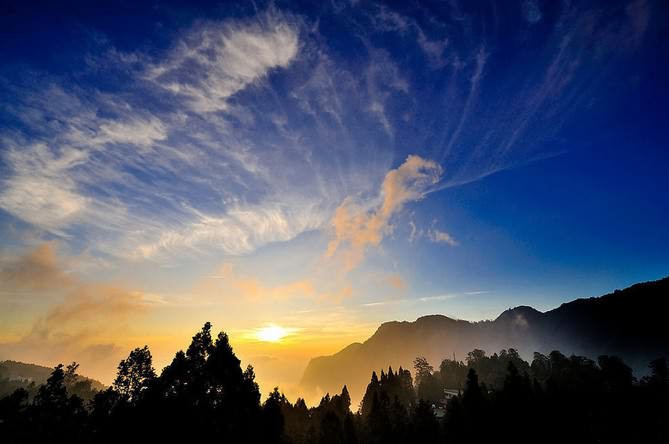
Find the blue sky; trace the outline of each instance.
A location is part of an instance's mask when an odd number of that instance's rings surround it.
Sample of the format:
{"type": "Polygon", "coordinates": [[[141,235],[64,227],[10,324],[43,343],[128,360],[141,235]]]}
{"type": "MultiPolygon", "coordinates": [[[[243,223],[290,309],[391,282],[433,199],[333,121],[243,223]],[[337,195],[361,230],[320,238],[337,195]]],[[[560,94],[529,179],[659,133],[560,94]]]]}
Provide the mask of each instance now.
{"type": "Polygon", "coordinates": [[[524,2],[191,2],[11,3],[0,12],[0,245],[7,290],[2,291],[4,355],[13,356],[18,346],[36,360],[45,352],[34,344],[37,330],[61,357],[104,345],[117,354],[138,337],[171,344],[208,319],[243,336],[266,323],[278,323],[300,338],[318,338],[332,348],[363,338],[381,321],[437,313],[474,320],[492,318],[508,307],[524,304],[547,310],[573,298],[598,295],[636,282],[664,277],[669,269],[669,213],[668,86],[667,4],[654,2],[524,2]],[[58,279],[40,284],[20,282],[19,265],[41,266],[35,273],[58,279]],[[76,310],[86,306],[88,319],[104,318],[129,328],[106,330],[83,323],[76,310]],[[118,294],[90,293],[100,283],[122,290],[130,309],[119,309],[118,294]],[[67,322],[49,328],[49,318],[68,312],[67,322]]]}

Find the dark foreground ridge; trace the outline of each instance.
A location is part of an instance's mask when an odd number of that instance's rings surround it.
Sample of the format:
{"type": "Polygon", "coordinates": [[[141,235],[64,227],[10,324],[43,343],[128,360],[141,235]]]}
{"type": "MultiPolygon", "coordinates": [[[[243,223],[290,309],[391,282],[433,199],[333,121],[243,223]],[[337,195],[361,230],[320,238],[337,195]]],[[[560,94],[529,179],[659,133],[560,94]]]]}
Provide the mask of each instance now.
{"type": "Polygon", "coordinates": [[[669,308],[669,278],[640,284],[599,297],[576,300],[544,313],[527,306],[522,306],[507,310],[493,321],[470,322],[437,315],[422,317],[413,322],[388,322],[381,325],[372,337],[361,344],[352,344],[335,354],[312,359],[304,372],[301,384],[305,390],[337,391],[345,383],[355,398],[362,394],[371,372],[391,365],[409,367],[416,356],[425,356],[430,362],[440,362],[443,357],[455,357],[462,359],[470,350],[479,349],[492,352],[511,347],[519,351],[522,356],[530,359],[533,352],[549,353],[553,350],[560,350],[568,354],[582,355],[594,359],[603,354],[620,356],[631,366],[637,375],[646,374],[648,362],[660,356],[669,357],[669,330],[666,325],[669,308]]]}
{"type": "Polygon", "coordinates": [[[194,337],[186,352],[180,351],[158,377],[153,369],[151,353],[147,347],[135,349],[120,363],[114,385],[86,401],[71,391],[72,381],[77,380],[77,365],[57,366],[33,395],[22,387],[0,400],[0,434],[3,443],[175,443],[208,442],[295,444],[478,443],[501,442],[598,443],[629,442],[666,443],[668,438],[669,398],[669,371],[664,357],[650,362],[650,375],[636,381],[631,369],[618,357],[601,355],[596,362],[580,356],[567,357],[555,350],[548,355],[536,353],[531,363],[523,360],[515,349],[503,350],[488,357],[482,349],[469,352],[464,363],[445,358],[436,371],[423,356],[414,359],[414,374],[403,368],[372,373],[360,407],[351,412],[351,398],[345,384],[336,396],[324,395],[318,406],[310,408],[300,398],[293,404],[275,388],[263,403],[251,366],[243,370],[223,332],[213,341],[209,322],[194,337]]]}

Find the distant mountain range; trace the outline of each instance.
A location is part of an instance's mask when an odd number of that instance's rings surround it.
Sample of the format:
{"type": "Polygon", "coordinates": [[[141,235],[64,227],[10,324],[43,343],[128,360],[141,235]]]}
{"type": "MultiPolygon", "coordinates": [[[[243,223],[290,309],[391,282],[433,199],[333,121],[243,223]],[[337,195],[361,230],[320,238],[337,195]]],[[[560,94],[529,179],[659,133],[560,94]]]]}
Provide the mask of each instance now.
{"type": "Polygon", "coordinates": [[[300,384],[305,391],[317,390],[323,392],[338,393],[345,383],[354,398],[360,397],[369,381],[372,370],[378,371],[391,365],[396,369],[400,366],[411,369],[413,358],[424,355],[436,369],[444,358],[463,360],[468,352],[478,348],[490,353],[509,348],[516,348],[525,359],[531,361],[533,352],[548,353],[556,349],[567,355],[574,354],[595,358],[603,354],[618,355],[639,374],[645,373],[648,363],[659,356],[669,356],[669,278],[640,284],[599,297],[576,300],[544,313],[527,306],[521,306],[505,311],[493,321],[472,322],[454,319],[441,315],[424,316],[413,322],[387,322],[381,325],[373,335],[363,343],[353,343],[333,355],[314,358],[309,362],[300,384]]]}
{"type": "MultiPolygon", "coordinates": [[[[21,387],[31,390],[35,390],[40,385],[46,382],[46,381],[53,371],[53,368],[32,364],[8,360],[6,361],[0,361],[0,397],[4,396],[21,387]]],[[[77,380],[86,381],[90,381],[90,389],[93,391],[99,391],[108,388],[103,384],[96,380],[79,375],[77,380]]]]}

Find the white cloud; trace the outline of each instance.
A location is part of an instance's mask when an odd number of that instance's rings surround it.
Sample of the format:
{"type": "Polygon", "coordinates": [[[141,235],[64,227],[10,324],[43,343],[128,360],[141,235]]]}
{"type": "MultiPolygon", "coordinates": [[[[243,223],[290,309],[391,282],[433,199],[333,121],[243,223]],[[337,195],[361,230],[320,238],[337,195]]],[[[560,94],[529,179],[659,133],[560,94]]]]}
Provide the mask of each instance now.
{"type": "Polygon", "coordinates": [[[416,25],[417,33],[417,40],[418,44],[434,68],[441,68],[445,66],[447,62],[444,56],[444,52],[448,46],[448,39],[438,40],[431,40],[420,27],[416,25]]]}
{"type": "Polygon", "coordinates": [[[370,49],[370,53],[371,59],[365,74],[367,93],[370,99],[369,112],[376,117],[390,137],[394,136],[395,130],[392,125],[386,111],[386,106],[393,94],[401,93],[405,94],[409,94],[409,85],[406,79],[401,75],[399,67],[395,64],[387,52],[383,50],[370,49]]]}
{"type": "MultiPolygon", "coordinates": [[[[97,250],[120,256],[143,257],[186,248],[215,247],[232,254],[246,253],[269,242],[289,239],[323,222],[326,217],[315,208],[319,196],[307,201],[274,189],[277,185],[251,144],[233,130],[226,120],[208,112],[223,109],[233,111],[226,101],[233,95],[266,77],[272,69],[286,67],[296,58],[299,48],[299,28],[269,12],[254,22],[245,21],[201,24],[194,28],[159,62],[137,52],[126,58],[116,50],[109,52],[115,64],[129,63],[126,70],[131,76],[127,92],[111,95],[56,83],[20,93],[20,103],[12,110],[25,126],[24,133],[3,134],[5,173],[0,192],[0,208],[33,225],[58,236],[69,237],[75,226],[85,227],[84,235],[95,236],[97,250]],[[165,96],[166,91],[176,92],[174,109],[151,110],[136,101],[143,96],[165,96]],[[192,209],[203,198],[218,204],[206,209],[192,209]],[[180,107],[179,96],[185,96],[190,109],[186,114],[180,107]],[[147,71],[154,81],[146,82],[147,71]],[[118,234],[128,240],[118,242],[118,234]]],[[[96,65],[107,66],[102,59],[96,65]]]]}
{"type": "Polygon", "coordinates": [[[301,210],[299,205],[289,208],[283,208],[279,205],[266,205],[232,209],[222,216],[214,216],[199,214],[197,219],[185,225],[159,233],[158,238],[139,245],[134,254],[144,258],[153,257],[186,247],[193,249],[218,249],[228,254],[237,255],[249,253],[261,246],[274,242],[290,240],[302,232],[320,227],[325,218],[325,213],[312,210],[309,206],[304,206],[301,210]]]}
{"type": "Polygon", "coordinates": [[[455,246],[459,244],[449,233],[435,229],[430,229],[428,232],[428,237],[432,242],[439,243],[445,243],[451,246],[455,246]]]}
{"type": "Polygon", "coordinates": [[[149,71],[148,77],[172,92],[186,96],[194,112],[210,112],[228,109],[227,99],[263,77],[272,69],[286,67],[295,59],[299,48],[298,34],[295,28],[285,23],[269,23],[264,26],[259,24],[227,25],[210,24],[195,30],[176,46],[166,60],[153,66],[149,71]]]}
{"type": "Polygon", "coordinates": [[[111,143],[124,143],[136,145],[143,147],[151,147],[155,142],[167,139],[167,128],[159,119],[152,117],[148,119],[139,119],[128,122],[113,121],[102,123],[99,128],[99,133],[94,139],[94,143],[104,144],[111,143]]]}
{"type": "Polygon", "coordinates": [[[408,242],[413,242],[417,239],[421,237],[422,233],[423,232],[418,230],[416,225],[412,219],[410,222],[409,220],[409,225],[410,231],[408,240],[410,241],[408,242]]]}
{"type": "Polygon", "coordinates": [[[54,233],[63,234],[61,228],[87,206],[89,200],[77,191],[75,182],[67,176],[67,171],[85,161],[86,153],[73,149],[64,150],[58,155],[54,155],[45,144],[35,144],[23,148],[13,147],[7,151],[5,159],[15,173],[3,182],[3,189],[0,193],[0,207],[17,217],[54,233]]]}
{"type": "Polygon", "coordinates": [[[377,13],[371,17],[375,30],[383,32],[396,32],[402,35],[410,34],[415,37],[416,42],[425,55],[432,66],[437,69],[444,67],[447,63],[444,52],[448,45],[448,39],[430,39],[422,28],[414,18],[410,17],[404,16],[381,5],[377,13]]]}

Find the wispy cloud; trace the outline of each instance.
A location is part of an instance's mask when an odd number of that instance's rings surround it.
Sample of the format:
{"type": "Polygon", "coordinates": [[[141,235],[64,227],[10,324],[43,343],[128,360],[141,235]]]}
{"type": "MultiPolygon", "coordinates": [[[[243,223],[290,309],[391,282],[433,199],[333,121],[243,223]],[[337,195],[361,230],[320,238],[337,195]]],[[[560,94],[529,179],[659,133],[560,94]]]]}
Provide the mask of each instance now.
{"type": "Polygon", "coordinates": [[[462,295],[455,293],[450,294],[444,294],[432,296],[428,296],[415,298],[410,298],[392,299],[380,301],[375,301],[359,304],[364,307],[375,307],[391,305],[406,304],[426,303],[431,302],[436,302],[450,300],[458,297],[462,295]]]}
{"type": "Polygon", "coordinates": [[[428,232],[428,237],[432,242],[439,243],[445,243],[451,246],[457,246],[458,242],[448,233],[437,229],[431,228],[428,232]]]}
{"type": "Polygon", "coordinates": [[[239,272],[231,263],[225,263],[218,268],[215,274],[204,275],[201,281],[196,284],[194,292],[201,295],[206,299],[210,299],[219,302],[224,301],[229,304],[252,305],[256,304],[269,305],[284,301],[303,301],[311,303],[327,303],[340,302],[351,297],[352,289],[349,283],[341,283],[333,288],[323,288],[323,283],[309,276],[302,278],[280,283],[268,284],[255,275],[246,275],[239,272]]]}
{"type": "MultiPolygon", "coordinates": [[[[174,40],[164,47],[123,51],[106,45],[98,56],[85,55],[69,76],[25,76],[33,81],[2,82],[8,124],[1,129],[0,209],[48,234],[89,246],[92,253],[125,258],[163,260],[176,254],[247,254],[270,243],[290,240],[307,231],[326,228],[336,209],[341,220],[371,211],[375,203],[357,197],[370,195],[395,161],[413,152],[425,159],[437,159],[448,171],[424,193],[477,180],[498,171],[556,154],[546,146],[576,106],[589,103],[594,90],[622,58],[618,55],[644,42],[653,7],[644,1],[633,2],[613,19],[587,7],[562,3],[549,19],[536,2],[528,1],[515,9],[523,26],[514,37],[499,42],[494,14],[469,15],[453,5],[448,14],[434,15],[428,8],[407,16],[386,5],[358,5],[344,23],[351,54],[342,52],[329,30],[315,21],[270,7],[252,16],[196,21],[186,29],[176,30],[174,40]],[[530,71],[522,68],[527,53],[519,53],[516,66],[504,59],[501,45],[529,38],[543,28],[530,71]],[[94,78],[109,89],[76,78],[94,78]],[[399,45],[384,45],[387,36],[399,45]],[[434,81],[423,81],[439,69],[434,81]],[[537,19],[543,26],[530,26],[537,19]]],[[[435,232],[430,238],[449,243],[443,235],[435,232]]],[[[340,242],[356,244],[344,235],[340,242]]],[[[381,242],[370,238],[364,246],[381,242]]]]}
{"type": "Polygon", "coordinates": [[[7,163],[13,171],[13,175],[6,179],[4,189],[0,194],[0,206],[7,211],[30,223],[57,234],[64,235],[63,226],[72,220],[87,207],[88,199],[77,191],[75,181],[67,176],[67,171],[85,160],[87,154],[75,149],[64,149],[57,155],[51,152],[45,144],[38,143],[27,146],[9,148],[4,156],[7,163]]]}
{"type": "Polygon", "coordinates": [[[332,224],[334,231],[334,239],[329,243],[326,256],[333,257],[339,251],[345,271],[349,271],[356,267],[363,260],[367,247],[379,246],[384,237],[392,230],[391,218],[403,208],[405,204],[422,199],[428,189],[439,181],[442,173],[441,167],[434,162],[411,154],[397,169],[390,170],[384,178],[378,198],[371,202],[356,203],[352,198],[348,198],[338,207],[332,220],[332,224]]]}
{"type": "Polygon", "coordinates": [[[249,19],[198,22],[163,52],[147,54],[140,52],[124,53],[112,48],[89,63],[97,70],[113,71],[124,78],[115,94],[47,77],[42,84],[18,86],[11,89],[13,104],[11,112],[21,126],[1,133],[3,168],[0,208],[50,234],[89,246],[91,252],[123,258],[164,260],[176,254],[197,255],[218,252],[232,255],[247,254],[269,243],[293,239],[303,232],[322,228],[345,195],[369,191],[392,162],[392,146],[385,149],[367,145],[371,137],[392,133],[392,122],[385,108],[394,93],[406,94],[408,86],[387,53],[378,51],[365,76],[357,77],[334,61],[310,30],[298,19],[271,9],[249,19]],[[351,122],[375,121],[375,133],[365,129],[365,138],[353,132],[351,122]],[[284,74],[290,86],[275,89],[271,77],[284,74]],[[318,148],[326,144],[335,147],[326,152],[318,148]],[[356,163],[341,160],[356,155],[356,163]]]}
{"type": "Polygon", "coordinates": [[[295,58],[299,49],[299,36],[296,28],[269,15],[265,15],[263,24],[256,23],[239,25],[234,23],[218,24],[213,23],[199,27],[183,39],[171,52],[165,60],[150,67],[148,71],[147,77],[173,93],[187,97],[187,101],[193,111],[198,113],[228,110],[228,99],[251,84],[263,78],[271,69],[287,67],[295,58]]]}
{"type": "Polygon", "coordinates": [[[319,226],[324,219],[316,205],[297,196],[286,196],[278,203],[270,196],[258,200],[261,194],[273,193],[271,179],[243,138],[230,133],[229,117],[212,114],[216,111],[233,111],[228,104],[230,98],[250,85],[263,81],[272,70],[286,68],[297,56],[299,49],[299,28],[272,11],[253,21],[206,22],[193,28],[158,61],[139,53],[115,58],[118,63],[128,63],[128,91],[114,98],[98,91],[82,91],[73,86],[52,84],[40,91],[19,91],[14,113],[25,125],[23,134],[18,132],[3,134],[4,160],[7,168],[0,197],[0,208],[50,233],[63,237],[88,235],[97,239],[95,248],[108,254],[136,257],[154,256],[185,248],[217,247],[231,254],[247,253],[268,242],[289,239],[302,232],[319,226]],[[142,106],[137,98],[162,96],[173,95],[174,103],[186,105],[186,109],[169,106],[157,109],[142,106]],[[198,199],[204,196],[220,205],[203,208],[198,199]],[[125,239],[117,243],[120,232],[125,239]],[[202,121],[203,114],[211,115],[202,121]]]}

